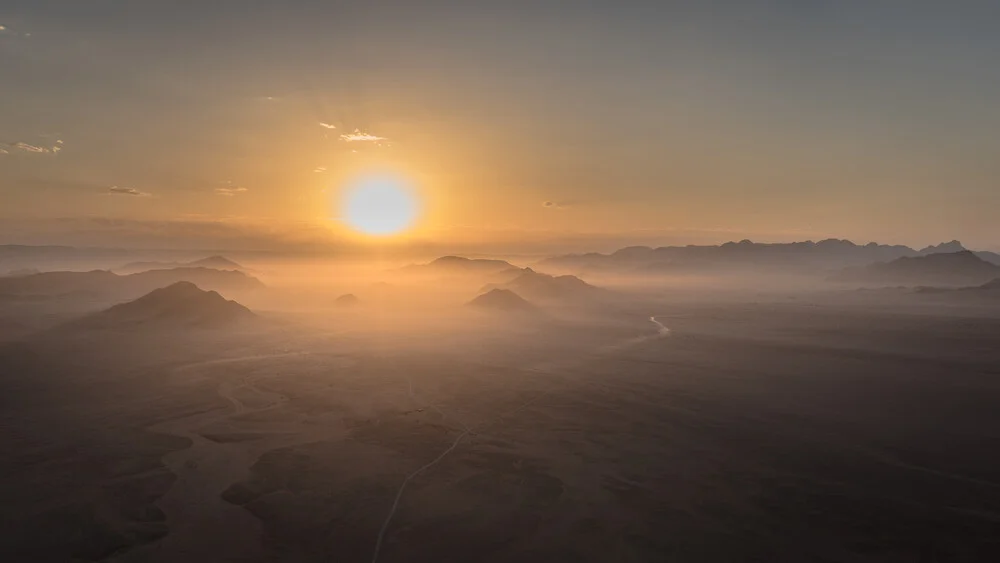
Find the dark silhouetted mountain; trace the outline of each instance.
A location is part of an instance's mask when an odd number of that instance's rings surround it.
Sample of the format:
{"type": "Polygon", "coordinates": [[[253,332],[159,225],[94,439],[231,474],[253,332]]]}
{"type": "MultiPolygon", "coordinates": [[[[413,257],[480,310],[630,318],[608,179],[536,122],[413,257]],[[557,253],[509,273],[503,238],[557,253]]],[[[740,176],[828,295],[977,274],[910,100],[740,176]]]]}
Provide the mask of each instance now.
{"type": "Polygon", "coordinates": [[[502,289],[493,289],[481,295],[480,295],[468,303],[467,306],[478,309],[485,310],[508,312],[529,313],[537,312],[537,308],[513,291],[502,289]]]}
{"type": "Polygon", "coordinates": [[[335,306],[347,308],[357,306],[361,301],[353,294],[346,294],[342,295],[335,300],[335,306]]]}
{"type": "Polygon", "coordinates": [[[489,284],[481,290],[504,289],[511,290],[530,299],[542,301],[551,300],[578,300],[599,297],[606,294],[605,290],[596,287],[587,283],[578,277],[570,275],[554,276],[537,272],[530,268],[525,268],[519,275],[507,282],[500,284],[489,284]]]}
{"type": "Polygon", "coordinates": [[[970,251],[963,251],[952,253],[934,253],[916,257],[905,257],[889,262],[872,264],[864,267],[845,270],[833,278],[839,281],[845,281],[891,285],[925,286],[929,285],[964,286],[984,284],[1000,276],[1000,266],[989,263],[970,251]]]}
{"type": "Polygon", "coordinates": [[[65,325],[69,328],[94,329],[169,328],[184,327],[221,328],[257,318],[250,310],[235,301],[227,300],[216,292],[202,290],[190,282],[179,282],[166,287],[158,289],[136,300],[120,304],[65,325]]]}
{"type": "Polygon", "coordinates": [[[151,270],[157,270],[183,268],[207,268],[219,270],[244,270],[243,266],[223,256],[216,255],[190,262],[133,262],[115,270],[120,273],[136,273],[151,270]]]}
{"type": "Polygon", "coordinates": [[[599,254],[595,253],[554,257],[541,262],[540,266],[548,270],[579,273],[598,272],[641,274],[656,274],[718,272],[734,269],[740,270],[781,271],[821,271],[896,259],[905,256],[917,256],[918,252],[906,246],[891,246],[872,243],[860,246],[848,240],[828,239],[817,242],[810,241],[789,243],[757,243],[747,240],[710,246],[693,246],[652,248],[639,246],[623,248],[611,254],[599,254]]]}
{"type": "Polygon", "coordinates": [[[187,281],[212,290],[225,291],[247,291],[265,287],[260,281],[239,271],[224,271],[205,268],[178,268],[163,270],[153,270],[130,275],[118,275],[108,271],[99,270],[87,272],[48,272],[16,278],[0,278],[0,295],[37,296],[88,295],[94,298],[114,300],[133,299],[160,287],[164,287],[180,281],[187,281]]]}

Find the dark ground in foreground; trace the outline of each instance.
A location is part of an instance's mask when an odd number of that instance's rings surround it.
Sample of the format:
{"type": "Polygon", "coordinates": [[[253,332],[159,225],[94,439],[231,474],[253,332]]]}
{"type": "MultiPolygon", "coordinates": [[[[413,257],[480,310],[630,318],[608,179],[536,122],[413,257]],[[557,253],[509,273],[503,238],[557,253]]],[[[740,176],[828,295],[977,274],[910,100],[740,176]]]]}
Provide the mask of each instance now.
{"type": "Polygon", "coordinates": [[[198,346],[183,342],[152,357],[132,338],[109,350],[85,341],[7,345],[3,352],[3,495],[2,560],[245,561],[369,561],[403,480],[412,475],[387,526],[378,561],[1000,561],[1000,320],[825,307],[746,305],[673,307],[661,319],[673,332],[660,339],[644,318],[586,335],[492,334],[486,328],[442,341],[449,346],[398,346],[372,333],[318,338],[249,336],[198,346]],[[455,446],[422,473],[413,473],[455,446]]]}

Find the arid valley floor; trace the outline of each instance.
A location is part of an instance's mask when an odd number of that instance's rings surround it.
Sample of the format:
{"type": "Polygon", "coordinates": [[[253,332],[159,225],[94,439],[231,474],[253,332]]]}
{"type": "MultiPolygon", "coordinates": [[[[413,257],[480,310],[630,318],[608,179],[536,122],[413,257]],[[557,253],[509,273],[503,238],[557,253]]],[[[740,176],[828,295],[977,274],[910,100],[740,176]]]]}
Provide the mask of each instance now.
{"type": "Polygon", "coordinates": [[[266,322],[231,330],[157,328],[76,330],[64,325],[10,338],[0,349],[3,448],[2,561],[216,562],[667,561],[990,561],[1000,557],[1000,323],[996,308],[954,306],[845,292],[778,295],[643,290],[611,303],[529,317],[443,307],[426,326],[427,311],[385,305],[291,313],[261,311],[266,322]]]}

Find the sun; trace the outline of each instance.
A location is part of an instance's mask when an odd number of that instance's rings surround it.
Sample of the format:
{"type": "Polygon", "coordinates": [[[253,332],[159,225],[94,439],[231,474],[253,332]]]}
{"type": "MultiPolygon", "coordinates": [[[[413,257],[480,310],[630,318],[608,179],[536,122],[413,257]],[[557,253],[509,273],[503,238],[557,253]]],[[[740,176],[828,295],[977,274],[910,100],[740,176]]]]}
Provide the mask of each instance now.
{"type": "Polygon", "coordinates": [[[420,208],[415,192],[407,183],[396,177],[379,176],[362,178],[347,186],[341,206],[341,214],[343,219],[352,229],[368,235],[377,236],[386,236],[400,233],[411,227],[419,214],[420,208]]]}

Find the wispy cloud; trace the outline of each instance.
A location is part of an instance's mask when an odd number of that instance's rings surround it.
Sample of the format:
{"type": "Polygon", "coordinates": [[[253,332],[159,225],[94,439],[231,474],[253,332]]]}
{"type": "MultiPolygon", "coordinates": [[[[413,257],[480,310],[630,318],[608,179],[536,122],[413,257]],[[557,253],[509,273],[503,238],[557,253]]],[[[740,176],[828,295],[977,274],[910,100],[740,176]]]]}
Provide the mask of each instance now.
{"type": "Polygon", "coordinates": [[[219,182],[220,185],[214,190],[217,195],[228,197],[232,197],[248,191],[248,188],[236,185],[232,180],[228,180],[219,182]]]}
{"type": "Polygon", "coordinates": [[[8,35],[12,37],[30,38],[32,35],[30,32],[18,33],[15,28],[11,28],[3,24],[0,24],[0,35],[8,35]]]}
{"type": "Polygon", "coordinates": [[[547,209],[558,210],[563,210],[573,206],[579,202],[573,201],[545,201],[544,201],[541,206],[547,209]]]}
{"type": "Polygon", "coordinates": [[[388,140],[384,137],[377,136],[357,129],[355,129],[353,133],[343,134],[338,138],[345,142],[378,142],[388,140]]]}
{"type": "Polygon", "coordinates": [[[323,173],[327,172],[327,168],[323,166],[319,166],[314,169],[314,172],[319,173],[323,173]]]}
{"type": "Polygon", "coordinates": [[[329,123],[323,122],[319,122],[320,126],[326,129],[337,129],[337,126],[329,123]]]}
{"type": "Polygon", "coordinates": [[[37,146],[22,142],[14,143],[14,148],[28,152],[37,153],[47,153],[51,152],[51,149],[44,147],[37,146]]]}
{"type": "Polygon", "coordinates": [[[63,140],[58,140],[54,145],[50,147],[31,144],[26,142],[0,143],[0,154],[12,154],[16,152],[20,152],[32,154],[56,154],[63,149],[63,140]]]}
{"type": "Polygon", "coordinates": [[[113,186],[107,189],[107,195],[118,196],[147,197],[149,197],[151,194],[132,188],[126,187],[113,186]]]}
{"type": "Polygon", "coordinates": [[[232,186],[228,187],[220,187],[215,189],[215,193],[221,196],[232,197],[239,194],[247,192],[248,188],[237,186],[232,186]]]}

